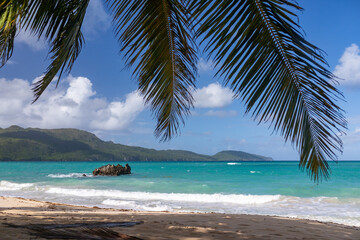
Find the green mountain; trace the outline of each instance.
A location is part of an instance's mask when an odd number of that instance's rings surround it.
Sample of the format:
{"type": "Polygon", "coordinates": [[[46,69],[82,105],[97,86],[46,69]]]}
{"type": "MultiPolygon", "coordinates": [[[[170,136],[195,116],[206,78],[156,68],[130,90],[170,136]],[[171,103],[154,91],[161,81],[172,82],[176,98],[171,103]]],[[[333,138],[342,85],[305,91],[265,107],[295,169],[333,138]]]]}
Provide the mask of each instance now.
{"type": "Polygon", "coordinates": [[[88,132],[76,129],[54,129],[22,128],[18,126],[12,126],[5,129],[0,129],[0,161],[12,160],[13,161],[30,161],[34,160],[47,161],[51,160],[58,161],[271,161],[271,158],[261,156],[238,151],[223,151],[211,156],[203,155],[188,151],[176,150],[159,150],[116,144],[110,141],[106,142],[101,140],[93,134],[88,132]]]}
{"type": "Polygon", "coordinates": [[[272,161],[273,159],[269,157],[266,157],[258,155],[248,153],[240,151],[222,151],[212,156],[214,158],[218,160],[219,161],[272,161]]]}

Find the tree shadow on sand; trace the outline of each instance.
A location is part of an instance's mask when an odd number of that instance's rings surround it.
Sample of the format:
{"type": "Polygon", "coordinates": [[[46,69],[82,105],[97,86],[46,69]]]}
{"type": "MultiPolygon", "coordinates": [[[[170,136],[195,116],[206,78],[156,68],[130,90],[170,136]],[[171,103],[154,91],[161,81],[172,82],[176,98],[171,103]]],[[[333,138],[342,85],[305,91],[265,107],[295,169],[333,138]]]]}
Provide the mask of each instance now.
{"type": "Polygon", "coordinates": [[[30,234],[39,237],[47,239],[81,239],[98,240],[102,239],[107,240],[113,239],[134,240],[142,240],[139,238],[120,233],[110,229],[110,228],[115,227],[130,227],[144,223],[142,222],[105,222],[97,222],[95,223],[87,223],[65,224],[33,224],[19,225],[7,223],[5,225],[15,228],[26,228],[30,230],[30,234]]]}

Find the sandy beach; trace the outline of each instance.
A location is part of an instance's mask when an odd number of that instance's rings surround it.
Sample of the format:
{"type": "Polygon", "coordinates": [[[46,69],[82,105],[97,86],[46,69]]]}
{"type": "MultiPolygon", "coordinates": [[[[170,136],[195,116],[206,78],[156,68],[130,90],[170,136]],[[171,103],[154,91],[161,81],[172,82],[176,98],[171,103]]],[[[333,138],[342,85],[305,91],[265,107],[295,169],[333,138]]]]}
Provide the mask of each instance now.
{"type": "Polygon", "coordinates": [[[196,213],[145,212],[110,209],[93,208],[37,201],[23,198],[0,197],[0,233],[1,239],[130,239],[179,239],[183,240],[210,239],[324,239],[360,239],[360,229],[343,225],[313,221],[256,215],[241,215],[209,213],[204,214],[196,213]]]}

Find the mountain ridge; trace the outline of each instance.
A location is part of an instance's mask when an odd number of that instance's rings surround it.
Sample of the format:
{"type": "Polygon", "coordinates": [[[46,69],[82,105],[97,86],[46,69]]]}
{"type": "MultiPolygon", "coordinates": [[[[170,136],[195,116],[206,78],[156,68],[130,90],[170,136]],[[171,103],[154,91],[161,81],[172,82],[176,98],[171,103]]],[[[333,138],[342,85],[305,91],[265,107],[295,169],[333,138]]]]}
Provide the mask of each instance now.
{"type": "Polygon", "coordinates": [[[272,161],[272,158],[240,151],[222,151],[211,156],[183,150],[157,150],[134,146],[129,146],[108,141],[103,141],[94,134],[86,131],[72,128],[51,129],[29,128],[24,128],[14,125],[7,128],[0,128],[0,161],[272,161]]]}

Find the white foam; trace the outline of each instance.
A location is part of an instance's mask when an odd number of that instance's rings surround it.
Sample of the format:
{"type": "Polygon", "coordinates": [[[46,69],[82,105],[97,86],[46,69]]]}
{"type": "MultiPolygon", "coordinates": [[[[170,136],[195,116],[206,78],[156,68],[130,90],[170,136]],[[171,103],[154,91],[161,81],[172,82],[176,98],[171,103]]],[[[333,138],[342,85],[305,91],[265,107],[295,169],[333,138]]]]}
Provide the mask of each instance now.
{"type": "Polygon", "coordinates": [[[251,174],[258,173],[262,173],[259,171],[250,171],[251,174]]]}
{"type": "Polygon", "coordinates": [[[15,183],[7,181],[0,181],[0,190],[5,191],[14,191],[21,190],[23,189],[32,187],[35,184],[29,183],[15,183]]]}
{"type": "Polygon", "coordinates": [[[241,214],[253,214],[268,215],[299,218],[330,222],[360,227],[360,200],[357,198],[317,197],[307,197],[309,198],[291,196],[275,195],[228,194],[219,193],[209,194],[180,193],[138,192],[128,192],[120,190],[102,189],[78,189],[66,187],[59,187],[37,183],[16,183],[2,180],[0,183],[0,194],[6,195],[17,196],[72,204],[107,207],[108,206],[116,208],[129,209],[144,211],[211,212],[241,214]]]}
{"type": "Polygon", "coordinates": [[[85,175],[87,176],[83,176],[84,173],[71,173],[67,174],[51,174],[47,175],[48,177],[53,178],[73,178],[88,177],[93,177],[93,175],[87,174],[85,175]]]}
{"type": "Polygon", "coordinates": [[[103,201],[102,204],[110,206],[115,206],[119,208],[125,209],[129,209],[143,211],[172,211],[175,210],[171,207],[167,205],[162,204],[160,201],[151,202],[144,204],[138,204],[134,201],[120,201],[108,199],[107,199],[103,201]]]}
{"type": "Polygon", "coordinates": [[[342,216],[335,216],[337,217],[331,216],[325,216],[307,215],[282,215],[285,217],[301,219],[316,220],[314,221],[328,222],[346,225],[358,227],[360,227],[360,222],[359,217],[357,218],[355,218],[351,216],[346,217],[342,216]]]}
{"type": "Polygon", "coordinates": [[[227,163],[227,165],[241,165],[241,163],[232,162],[228,162],[230,163],[227,163]]]}
{"type": "Polygon", "coordinates": [[[269,202],[276,201],[280,199],[280,195],[255,195],[233,194],[198,194],[176,193],[162,193],[140,192],[127,192],[116,190],[107,190],[85,189],[71,189],[52,187],[45,192],[50,193],[66,195],[70,195],[82,197],[105,197],[116,198],[124,200],[160,200],[182,202],[190,202],[213,203],[228,203],[252,205],[268,203],[269,202]]]}

